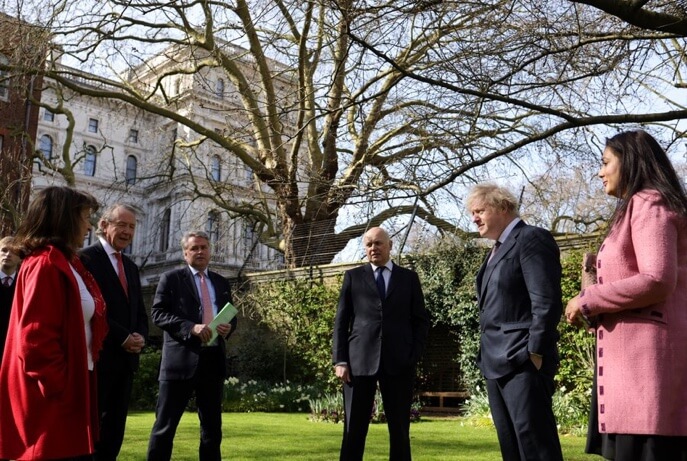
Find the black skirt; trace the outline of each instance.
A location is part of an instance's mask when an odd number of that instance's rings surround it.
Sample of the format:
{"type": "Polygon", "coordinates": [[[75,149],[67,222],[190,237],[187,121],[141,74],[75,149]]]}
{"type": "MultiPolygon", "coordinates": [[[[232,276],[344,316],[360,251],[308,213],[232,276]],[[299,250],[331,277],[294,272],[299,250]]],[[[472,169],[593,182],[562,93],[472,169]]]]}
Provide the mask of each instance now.
{"type": "Polygon", "coordinates": [[[598,408],[596,366],[595,366],[587,440],[585,452],[591,454],[597,454],[608,460],[621,461],[687,461],[687,436],[671,436],[624,434],[616,434],[600,433],[598,429],[598,408]]]}

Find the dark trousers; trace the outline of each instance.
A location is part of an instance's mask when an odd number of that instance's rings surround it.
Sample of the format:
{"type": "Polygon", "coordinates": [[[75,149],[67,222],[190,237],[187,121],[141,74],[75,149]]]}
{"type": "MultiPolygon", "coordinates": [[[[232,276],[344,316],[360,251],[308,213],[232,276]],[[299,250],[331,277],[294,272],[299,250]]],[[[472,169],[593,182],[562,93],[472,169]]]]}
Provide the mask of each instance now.
{"type": "Polygon", "coordinates": [[[529,359],[517,371],[501,378],[487,380],[487,388],[490,407],[500,445],[503,461],[562,461],[563,457],[552,407],[552,398],[554,391],[553,377],[538,371],[529,359]]]}
{"type": "Polygon", "coordinates": [[[353,377],[351,382],[343,385],[345,415],[344,432],[340,454],[340,461],[362,461],[363,455],[378,382],[388,427],[390,438],[389,461],[411,461],[411,455],[409,431],[410,427],[410,412],[412,403],[414,371],[408,374],[391,376],[380,372],[377,376],[353,377]]]}
{"type": "Polygon", "coordinates": [[[199,461],[221,461],[222,422],[221,418],[224,375],[224,370],[217,366],[218,360],[213,354],[220,351],[204,351],[200,356],[197,370],[193,378],[188,380],[180,380],[160,381],[155,423],[152,430],[148,448],[147,461],[170,461],[172,453],[174,436],[180,420],[191,396],[195,392],[201,431],[199,450],[199,461]]]}
{"type": "Polygon", "coordinates": [[[96,461],[115,461],[119,454],[124,436],[129,404],[132,390],[133,374],[129,369],[114,370],[104,367],[98,367],[98,400],[100,415],[100,437],[96,445],[96,461]]]}

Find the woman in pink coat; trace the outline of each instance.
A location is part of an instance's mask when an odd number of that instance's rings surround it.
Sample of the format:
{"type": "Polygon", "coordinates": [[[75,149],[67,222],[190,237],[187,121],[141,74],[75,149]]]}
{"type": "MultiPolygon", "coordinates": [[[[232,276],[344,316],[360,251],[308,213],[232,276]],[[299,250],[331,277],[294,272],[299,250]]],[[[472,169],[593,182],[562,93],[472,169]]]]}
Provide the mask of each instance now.
{"type": "Polygon", "coordinates": [[[566,317],[569,323],[580,323],[584,319],[595,325],[597,344],[596,350],[595,391],[592,401],[597,410],[590,419],[598,421],[595,428],[591,423],[587,451],[620,461],[650,461],[687,460],[687,195],[666,154],[653,137],[643,131],[628,131],[608,139],[603,154],[603,165],[599,173],[606,193],[618,198],[618,205],[610,224],[609,231],[597,254],[597,283],[585,289],[567,304],[566,317]]]}
{"type": "Polygon", "coordinates": [[[98,207],[96,200],[89,194],[65,187],[49,187],[38,192],[29,207],[15,239],[18,249],[26,255],[19,270],[5,349],[0,370],[0,458],[16,460],[80,460],[91,459],[98,426],[93,367],[106,334],[105,305],[95,280],[84,268],[75,254],[90,226],[90,216],[98,207]]]}

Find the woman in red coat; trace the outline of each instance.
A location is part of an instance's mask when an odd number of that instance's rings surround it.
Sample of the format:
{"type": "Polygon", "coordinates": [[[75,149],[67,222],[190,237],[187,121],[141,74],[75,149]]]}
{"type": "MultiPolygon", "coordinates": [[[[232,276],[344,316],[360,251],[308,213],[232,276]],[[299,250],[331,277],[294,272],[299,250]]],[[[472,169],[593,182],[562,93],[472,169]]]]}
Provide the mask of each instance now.
{"type": "Polygon", "coordinates": [[[19,251],[26,255],[18,274],[7,339],[0,374],[0,458],[19,460],[90,460],[97,434],[97,409],[93,368],[107,330],[104,301],[92,276],[84,269],[75,253],[90,227],[90,216],[98,207],[97,201],[89,194],[66,187],[49,187],[38,192],[31,203],[15,239],[19,251]]]}

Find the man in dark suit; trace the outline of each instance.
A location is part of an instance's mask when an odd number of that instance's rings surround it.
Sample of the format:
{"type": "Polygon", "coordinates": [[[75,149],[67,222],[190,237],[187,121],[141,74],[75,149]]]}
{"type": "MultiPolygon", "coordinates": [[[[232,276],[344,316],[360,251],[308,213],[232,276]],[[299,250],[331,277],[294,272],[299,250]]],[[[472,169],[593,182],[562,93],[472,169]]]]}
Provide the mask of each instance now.
{"type": "Polygon", "coordinates": [[[20,261],[19,255],[12,249],[13,237],[7,237],[0,239],[0,363],[2,362],[2,358],[9,322],[9,320],[16,284],[15,282],[20,261]]]}
{"type": "Polygon", "coordinates": [[[121,252],[133,242],[136,225],[136,209],[126,204],[116,204],[107,208],[100,219],[97,231],[99,241],[79,252],[84,265],[94,277],[99,286],[106,304],[109,329],[97,366],[99,411],[101,416],[99,440],[96,445],[96,460],[101,461],[116,461],[123,441],[134,375],[139,366],[139,357],[148,336],[148,319],[143,301],[139,271],[135,263],[121,252]]]}
{"type": "Polygon", "coordinates": [[[562,453],[552,406],[554,378],[559,362],[557,347],[558,334],[557,328],[562,312],[560,250],[549,231],[528,225],[517,216],[517,199],[507,190],[492,184],[482,184],[474,187],[467,199],[468,208],[481,236],[496,242],[477,275],[476,284],[480,314],[480,350],[478,356],[478,365],[487,382],[487,390],[491,411],[501,448],[502,458],[507,461],[539,460],[544,461],[562,461],[562,453]]]}
{"type": "Polygon", "coordinates": [[[212,319],[231,299],[229,282],[218,273],[207,270],[211,255],[209,237],[203,232],[189,232],[182,237],[183,256],[189,266],[167,272],[161,276],[156,292],[151,315],[154,323],[165,331],[159,377],[159,393],[156,411],[156,417],[148,447],[148,461],[170,461],[174,437],[180,419],[191,396],[194,391],[201,427],[199,461],[221,461],[220,445],[222,438],[221,421],[223,386],[226,373],[226,340],[236,327],[237,319],[233,318],[231,322],[219,324],[216,329],[218,337],[210,343],[212,332],[208,324],[212,319]]]}
{"type": "Polygon", "coordinates": [[[380,228],[371,228],[365,233],[363,241],[369,263],[346,272],[340,294],[333,335],[333,360],[336,376],[343,381],[345,416],[344,432],[340,455],[340,461],[362,460],[376,389],[379,384],[390,435],[390,461],[407,461],[411,459],[409,428],[416,365],[424,349],[429,327],[429,320],[419,279],[416,273],[392,263],[390,257],[392,243],[386,231],[380,228]]]}

